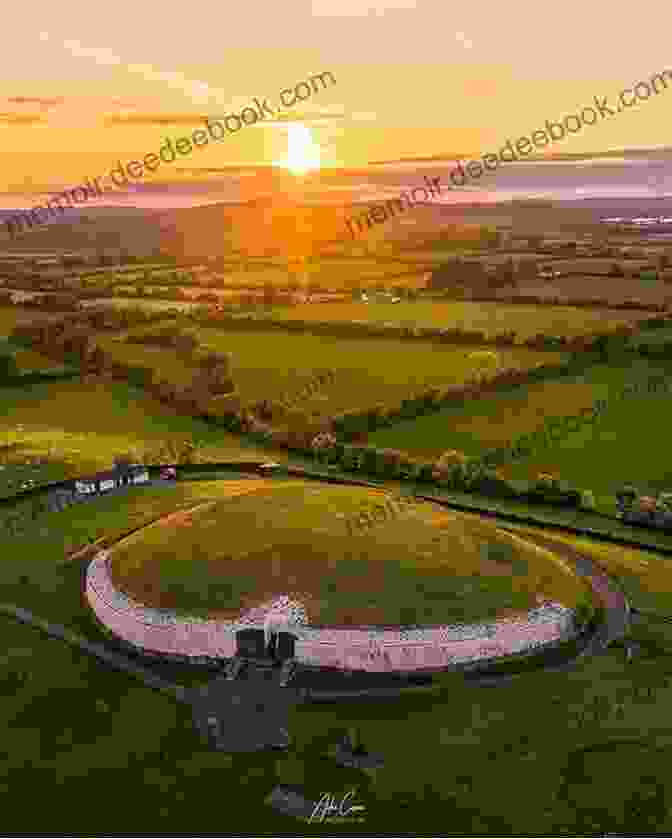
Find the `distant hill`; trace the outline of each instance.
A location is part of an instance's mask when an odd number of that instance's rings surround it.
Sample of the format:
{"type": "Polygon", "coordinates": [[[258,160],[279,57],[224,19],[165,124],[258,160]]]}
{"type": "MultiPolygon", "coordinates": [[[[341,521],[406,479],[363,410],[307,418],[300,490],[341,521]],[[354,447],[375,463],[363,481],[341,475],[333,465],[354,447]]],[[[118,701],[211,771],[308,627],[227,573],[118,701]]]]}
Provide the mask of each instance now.
{"type": "Polygon", "coordinates": [[[160,240],[157,226],[150,223],[156,212],[138,208],[107,208],[96,207],[68,211],[60,218],[29,230],[13,239],[2,222],[16,212],[9,210],[0,211],[0,250],[10,251],[91,250],[122,248],[136,255],[148,256],[153,254],[159,246],[160,240]]]}
{"type": "Polygon", "coordinates": [[[227,256],[236,251],[250,255],[264,252],[293,257],[311,254],[319,246],[343,237],[345,209],[338,207],[311,205],[281,195],[274,198],[268,197],[256,199],[242,204],[220,203],[197,207],[166,211],[155,218],[160,232],[161,250],[179,259],[187,260],[227,256]]]}

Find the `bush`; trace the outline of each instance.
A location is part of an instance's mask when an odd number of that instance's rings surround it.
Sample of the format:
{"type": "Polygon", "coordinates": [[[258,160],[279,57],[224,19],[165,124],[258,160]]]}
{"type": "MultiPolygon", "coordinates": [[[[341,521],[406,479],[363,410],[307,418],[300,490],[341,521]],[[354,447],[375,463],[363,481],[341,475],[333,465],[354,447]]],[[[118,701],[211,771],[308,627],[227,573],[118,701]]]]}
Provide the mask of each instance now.
{"type": "Polygon", "coordinates": [[[479,491],[486,495],[494,497],[507,499],[516,498],[518,494],[508,481],[502,478],[493,470],[485,469],[478,478],[476,484],[479,491]]]}
{"type": "Polygon", "coordinates": [[[344,445],[341,460],[342,466],[345,471],[356,471],[357,468],[356,463],[356,459],[353,446],[344,445]]]}
{"type": "Polygon", "coordinates": [[[384,477],[388,475],[388,462],[387,462],[384,450],[376,450],[375,453],[372,464],[372,473],[379,477],[384,477]]]}
{"type": "Polygon", "coordinates": [[[363,415],[355,411],[349,411],[342,414],[334,420],[334,428],[349,439],[355,436],[368,431],[368,419],[366,414],[363,415]]]}
{"type": "Polygon", "coordinates": [[[437,468],[449,467],[458,464],[466,464],[467,459],[463,452],[456,450],[450,450],[443,453],[436,462],[437,468]]]}
{"type": "Polygon", "coordinates": [[[365,448],[361,450],[361,467],[362,471],[374,474],[377,472],[378,458],[379,458],[378,451],[374,448],[365,448]]]}
{"type": "Polygon", "coordinates": [[[398,479],[407,480],[413,476],[414,470],[414,462],[410,457],[403,456],[399,459],[396,470],[398,479]]]}
{"type": "Polygon", "coordinates": [[[139,388],[151,387],[153,379],[153,370],[139,366],[137,367],[129,367],[127,371],[127,379],[130,384],[139,388]]]}
{"type": "Polygon", "coordinates": [[[590,511],[594,511],[596,508],[596,504],[593,492],[589,490],[585,490],[580,492],[580,501],[579,505],[582,510],[590,511]]]}
{"type": "Polygon", "coordinates": [[[593,614],[593,609],[587,602],[581,602],[576,605],[574,619],[576,628],[580,628],[588,624],[593,614]]]}
{"type": "Polygon", "coordinates": [[[421,482],[428,483],[433,482],[432,471],[433,473],[433,467],[431,463],[422,463],[419,468],[418,473],[417,480],[421,482]]]}

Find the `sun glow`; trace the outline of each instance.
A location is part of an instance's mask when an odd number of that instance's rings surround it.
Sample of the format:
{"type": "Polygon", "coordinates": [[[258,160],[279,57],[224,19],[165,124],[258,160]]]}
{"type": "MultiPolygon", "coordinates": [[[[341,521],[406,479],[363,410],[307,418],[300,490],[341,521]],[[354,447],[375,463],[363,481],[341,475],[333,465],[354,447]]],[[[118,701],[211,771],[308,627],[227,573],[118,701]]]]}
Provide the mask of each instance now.
{"type": "Polygon", "coordinates": [[[276,165],[282,166],[298,176],[320,168],[320,146],[314,141],[310,129],[304,125],[299,123],[287,125],[287,137],[288,143],[286,159],[279,161],[275,161],[276,165]]]}

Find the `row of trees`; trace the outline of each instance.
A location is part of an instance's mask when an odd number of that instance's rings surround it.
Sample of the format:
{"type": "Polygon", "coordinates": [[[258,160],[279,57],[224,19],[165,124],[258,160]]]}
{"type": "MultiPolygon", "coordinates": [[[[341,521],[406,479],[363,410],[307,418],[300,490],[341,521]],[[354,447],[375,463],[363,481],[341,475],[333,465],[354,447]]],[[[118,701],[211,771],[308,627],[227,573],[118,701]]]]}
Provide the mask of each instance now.
{"type": "Polygon", "coordinates": [[[515,305],[528,304],[539,306],[566,306],[580,308],[598,308],[660,312],[664,312],[667,308],[666,303],[652,303],[635,298],[631,298],[621,301],[616,301],[612,298],[565,298],[533,295],[529,294],[513,294],[509,295],[499,294],[494,299],[491,295],[474,293],[469,298],[475,302],[491,302],[495,299],[498,304],[511,304],[515,305]]]}
{"type": "Polygon", "coordinates": [[[231,377],[232,357],[228,354],[202,351],[191,334],[171,328],[144,333],[140,338],[164,346],[179,348],[189,359],[195,371],[191,385],[182,388],[170,382],[156,381],[153,369],[121,362],[97,344],[91,321],[98,322],[96,316],[85,322],[75,317],[58,322],[18,326],[12,333],[13,340],[30,345],[51,357],[57,357],[79,367],[83,373],[108,374],[115,378],[128,380],[131,384],[145,388],[156,395],[162,401],[172,403],[181,408],[200,415],[214,408],[218,412],[225,403],[227,413],[237,402],[230,400],[235,394],[235,385],[231,377]]]}
{"type": "Polygon", "coordinates": [[[507,481],[498,470],[484,467],[477,459],[470,459],[462,452],[454,450],[445,453],[434,462],[424,462],[398,450],[349,445],[337,442],[334,435],[322,434],[314,439],[312,447],[316,459],[339,464],[347,471],[361,472],[385,479],[408,479],[459,491],[476,492],[487,496],[531,501],[590,510],[595,508],[595,499],[590,491],[577,489],[550,476],[541,475],[534,481],[507,481]]]}
{"type": "Polygon", "coordinates": [[[342,337],[389,337],[401,340],[412,340],[435,341],[446,344],[489,345],[500,347],[520,346],[534,349],[571,352],[576,351],[588,351],[598,346],[603,340],[613,338],[622,342],[636,332],[636,326],[622,325],[606,333],[597,332],[574,336],[539,333],[522,339],[514,328],[493,336],[481,330],[469,330],[456,327],[451,328],[408,326],[372,322],[342,321],[282,320],[255,313],[232,313],[222,312],[214,316],[206,312],[202,317],[197,314],[192,315],[194,320],[223,325],[227,330],[258,331],[260,321],[265,329],[277,329],[282,331],[342,337]]]}

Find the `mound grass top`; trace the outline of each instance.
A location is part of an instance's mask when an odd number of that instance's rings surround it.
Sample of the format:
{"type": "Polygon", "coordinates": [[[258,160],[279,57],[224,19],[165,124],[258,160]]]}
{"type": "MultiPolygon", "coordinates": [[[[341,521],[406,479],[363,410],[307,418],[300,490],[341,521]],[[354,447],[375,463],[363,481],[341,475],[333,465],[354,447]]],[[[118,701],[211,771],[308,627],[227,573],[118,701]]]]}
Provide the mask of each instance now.
{"type": "Polygon", "coordinates": [[[220,484],[207,501],[207,484],[201,486],[203,501],[192,509],[173,514],[116,545],[111,552],[111,571],[114,584],[136,601],[152,607],[174,610],[182,615],[237,620],[246,612],[283,595],[303,603],[309,624],[317,626],[377,625],[386,626],[472,622],[523,613],[547,599],[571,606],[586,595],[583,583],[550,553],[467,515],[445,512],[425,502],[404,506],[403,511],[352,535],[347,523],[363,509],[386,500],[382,491],[338,486],[317,487],[307,482],[243,481],[232,485],[225,498],[220,484]]]}

